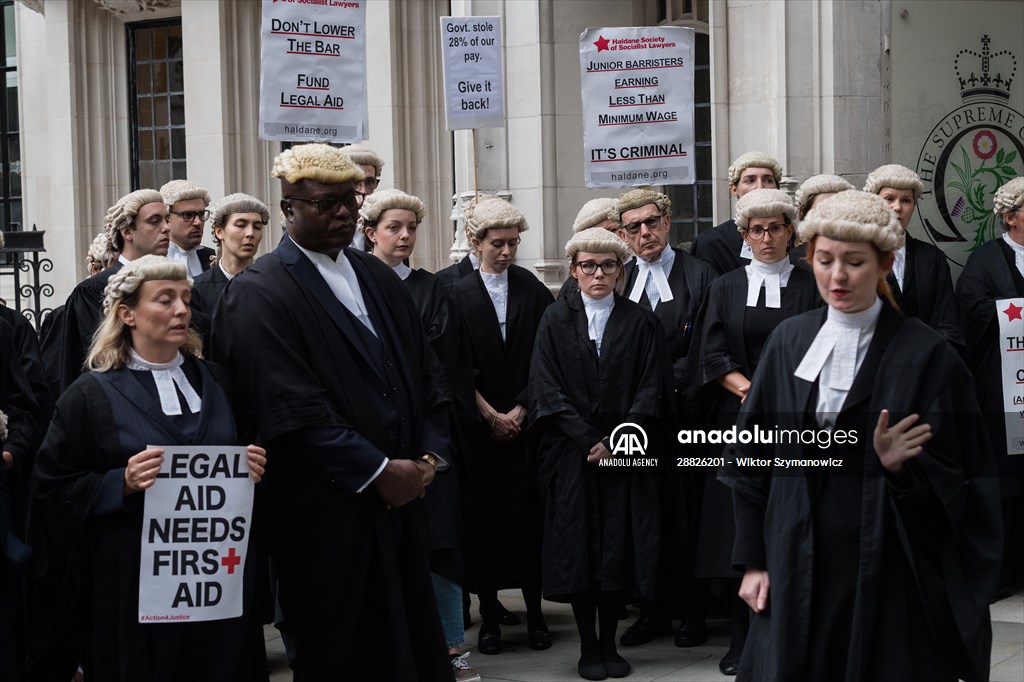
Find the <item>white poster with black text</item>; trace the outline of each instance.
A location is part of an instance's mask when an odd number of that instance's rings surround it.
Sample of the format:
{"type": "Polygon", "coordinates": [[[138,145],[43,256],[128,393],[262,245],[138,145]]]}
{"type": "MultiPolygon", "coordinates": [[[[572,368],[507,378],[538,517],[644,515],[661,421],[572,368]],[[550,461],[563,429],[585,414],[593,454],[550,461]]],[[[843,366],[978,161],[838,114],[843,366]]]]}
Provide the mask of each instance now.
{"type": "Polygon", "coordinates": [[[691,184],[695,181],[693,85],[694,32],[689,27],[664,26],[587,29],[580,37],[580,57],[584,126],[584,155],[585,183],[588,188],[691,184]]]}
{"type": "Polygon", "coordinates": [[[139,623],[222,620],[241,616],[243,607],[243,580],[249,540],[255,483],[250,479],[246,446],[197,446],[183,447],[154,445],[164,449],[163,463],[154,485],[145,491],[139,586],[139,623]]]}
{"type": "Polygon", "coordinates": [[[998,338],[1001,361],[1007,453],[1011,455],[1024,455],[1024,314],[1024,297],[995,301],[996,312],[999,323],[999,334],[998,338]]]}
{"type": "Polygon", "coordinates": [[[292,0],[264,0],[262,17],[259,139],[312,142],[360,142],[367,138],[366,49],[366,9],[364,1],[333,0],[329,3],[314,4],[292,0]]]}

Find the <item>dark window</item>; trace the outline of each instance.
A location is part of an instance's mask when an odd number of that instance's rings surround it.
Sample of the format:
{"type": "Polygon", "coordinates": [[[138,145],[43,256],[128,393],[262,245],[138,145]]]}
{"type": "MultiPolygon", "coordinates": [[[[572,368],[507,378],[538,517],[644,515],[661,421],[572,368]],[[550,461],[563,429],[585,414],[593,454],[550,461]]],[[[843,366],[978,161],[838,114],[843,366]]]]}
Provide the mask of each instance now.
{"type": "Polygon", "coordinates": [[[168,181],[186,177],[185,124],[183,72],[182,32],[180,18],[127,24],[129,99],[131,130],[132,190],[146,187],[158,188],[168,181]]]}
{"type": "Polygon", "coordinates": [[[0,52],[5,58],[1,66],[6,87],[4,101],[0,107],[0,229],[21,229],[23,212],[22,197],[22,173],[20,155],[20,132],[18,102],[17,67],[17,45],[15,33],[15,10],[13,0],[0,0],[0,52]]]}
{"type": "Polygon", "coordinates": [[[713,226],[712,201],[711,118],[710,90],[709,35],[697,32],[695,37],[694,86],[695,178],[694,185],[680,185],[668,186],[666,191],[672,202],[672,221],[670,243],[675,244],[692,241],[697,233],[713,226]]]}

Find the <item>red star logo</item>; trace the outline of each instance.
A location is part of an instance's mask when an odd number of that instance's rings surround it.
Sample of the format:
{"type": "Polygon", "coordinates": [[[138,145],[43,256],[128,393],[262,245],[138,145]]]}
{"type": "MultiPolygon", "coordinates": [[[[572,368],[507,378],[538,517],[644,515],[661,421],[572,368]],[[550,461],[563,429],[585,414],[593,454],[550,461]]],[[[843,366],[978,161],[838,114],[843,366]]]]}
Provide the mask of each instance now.
{"type": "Polygon", "coordinates": [[[593,43],[597,48],[599,52],[604,51],[609,49],[609,41],[602,36],[599,36],[599,39],[593,43]]]}
{"type": "Polygon", "coordinates": [[[1018,320],[1024,319],[1022,316],[1022,311],[1024,311],[1024,308],[1015,305],[1011,302],[1006,310],[1002,311],[1007,315],[1009,321],[1018,320]]]}

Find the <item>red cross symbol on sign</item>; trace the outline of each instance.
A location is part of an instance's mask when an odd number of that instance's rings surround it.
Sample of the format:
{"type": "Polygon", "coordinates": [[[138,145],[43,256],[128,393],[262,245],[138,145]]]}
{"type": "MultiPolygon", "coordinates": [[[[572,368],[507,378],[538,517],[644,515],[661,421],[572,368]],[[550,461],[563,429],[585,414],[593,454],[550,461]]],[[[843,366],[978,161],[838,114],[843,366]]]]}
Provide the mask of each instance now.
{"type": "Polygon", "coordinates": [[[233,574],[236,566],[241,562],[241,557],[237,556],[233,547],[229,549],[227,556],[221,557],[221,564],[227,567],[228,574],[233,574]]]}

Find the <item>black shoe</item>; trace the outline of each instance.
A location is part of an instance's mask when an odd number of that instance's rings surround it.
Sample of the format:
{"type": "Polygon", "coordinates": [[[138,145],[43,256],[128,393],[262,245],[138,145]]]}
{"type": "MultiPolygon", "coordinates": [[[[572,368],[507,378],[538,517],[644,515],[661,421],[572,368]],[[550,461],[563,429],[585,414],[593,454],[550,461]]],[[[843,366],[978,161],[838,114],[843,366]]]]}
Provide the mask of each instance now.
{"type": "Polygon", "coordinates": [[[692,617],[685,617],[675,635],[675,646],[685,648],[698,646],[704,643],[708,640],[708,636],[704,620],[692,617]]]}
{"type": "Polygon", "coordinates": [[[624,646],[636,646],[648,643],[652,641],[657,637],[670,634],[672,630],[670,621],[656,621],[651,617],[647,615],[643,615],[624,632],[620,639],[620,643],[624,646]]]}
{"type": "Polygon", "coordinates": [[[581,656],[578,665],[578,673],[581,678],[588,680],[602,680],[607,679],[608,673],[603,662],[599,657],[593,659],[589,656],[581,656]]]}
{"type": "Polygon", "coordinates": [[[552,641],[546,626],[529,632],[529,648],[533,650],[544,650],[549,649],[552,645],[552,641]]]}
{"type": "Polygon", "coordinates": [[[478,644],[477,648],[480,653],[490,655],[498,654],[501,650],[501,636],[500,627],[485,625],[482,625],[478,636],[478,644]]]}
{"type": "Polygon", "coordinates": [[[730,676],[734,676],[738,674],[739,664],[740,660],[739,656],[734,655],[731,650],[721,659],[719,666],[720,671],[723,675],[730,676]]]}
{"type": "Polygon", "coordinates": [[[620,678],[627,677],[631,672],[631,665],[616,652],[603,655],[603,660],[608,676],[614,678],[620,678]]]}
{"type": "Polygon", "coordinates": [[[501,625],[510,626],[515,626],[520,625],[521,621],[517,615],[506,608],[499,602],[498,605],[498,618],[501,625]]]}

